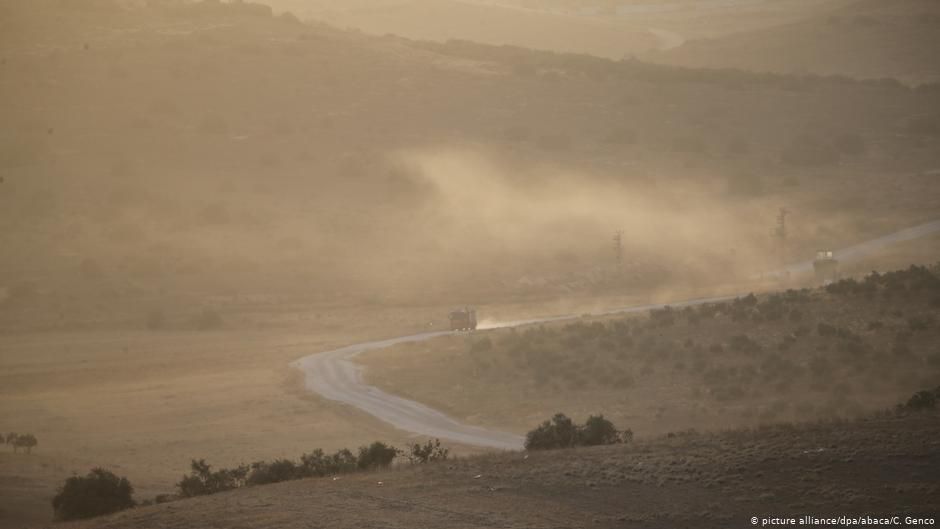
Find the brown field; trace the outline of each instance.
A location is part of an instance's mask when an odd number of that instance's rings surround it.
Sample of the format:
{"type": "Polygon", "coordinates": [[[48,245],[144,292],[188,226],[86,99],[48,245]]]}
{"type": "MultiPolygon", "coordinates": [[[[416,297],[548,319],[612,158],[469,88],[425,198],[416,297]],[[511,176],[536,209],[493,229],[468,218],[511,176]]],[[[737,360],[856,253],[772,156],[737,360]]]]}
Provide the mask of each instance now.
{"type": "Polygon", "coordinates": [[[647,315],[597,318],[452,336],[367,352],[357,359],[366,367],[365,378],[385,390],[431,405],[467,422],[522,433],[560,411],[580,421],[597,412],[640,435],[658,435],[671,430],[748,427],[769,422],[856,415],[890,407],[918,389],[935,386],[940,373],[939,299],[935,291],[923,290],[886,291],[870,296],[848,296],[824,291],[762,295],[753,309],[727,304],[662,314],[663,320],[647,315]],[[819,329],[820,325],[837,328],[831,334],[819,329]]]}
{"type": "MultiPolygon", "coordinates": [[[[915,84],[937,74],[929,51],[937,35],[934,8],[920,1],[779,0],[732,10],[649,15],[627,22],[604,15],[573,15],[581,0],[544,3],[565,12],[533,11],[531,2],[354,2],[328,13],[321,1],[283,0],[281,7],[305,6],[334,25],[303,22],[251,3],[84,0],[0,0],[0,432],[35,433],[40,444],[28,455],[0,444],[0,529],[49,525],[50,499],[64,479],[101,465],[131,479],[139,502],[173,490],[193,457],[221,467],[385,440],[401,447],[414,437],[360,412],[307,394],[290,362],[312,352],[444,327],[451,306],[474,304],[484,320],[512,320],[735,292],[757,273],[940,217],[940,90],[915,84]],[[754,72],[698,68],[753,65],[793,33],[801,37],[791,54],[754,72]],[[651,27],[696,40],[666,52],[651,27]],[[790,210],[786,243],[772,235],[779,210],[790,210]],[[805,72],[867,77],[895,76],[903,82],[805,76],[805,72]],[[623,229],[624,261],[615,265],[610,238],[623,229]],[[884,8],[885,24],[864,19],[884,8]]],[[[369,381],[470,423],[523,433],[558,410],[578,419],[600,412],[637,434],[637,445],[541,454],[480,454],[472,447],[452,446],[461,459],[446,464],[261,487],[130,511],[76,527],[634,527],[729,526],[777,506],[812,514],[844,510],[889,512],[896,505],[937,512],[937,415],[868,416],[938,382],[940,333],[934,299],[916,289],[886,297],[845,296],[818,291],[772,319],[758,308],[733,321],[731,310],[693,323],[683,311],[667,327],[644,316],[581,319],[569,324],[474,333],[372,352],[361,357],[369,381]],[[820,322],[837,327],[835,336],[819,335],[820,322]],[[702,434],[660,437],[693,427],[702,434]],[[784,422],[774,429],[739,429],[784,422]]],[[[940,236],[930,236],[843,268],[852,275],[940,261],[940,236]]],[[[780,285],[746,283],[761,294],[759,308],[780,285]]]]}
{"type": "MultiPolygon", "coordinates": [[[[222,312],[223,323],[220,329],[200,331],[182,329],[146,330],[141,322],[110,322],[111,329],[7,332],[0,343],[0,432],[35,433],[40,443],[31,455],[13,454],[10,446],[0,444],[0,527],[12,529],[52,521],[51,498],[64,479],[101,465],[129,478],[136,488],[138,500],[150,499],[159,494],[171,494],[193,458],[203,458],[220,467],[281,457],[295,457],[319,447],[329,451],[382,440],[402,446],[414,437],[347,406],[337,405],[304,392],[299,372],[288,367],[290,362],[308,354],[363,341],[414,333],[445,326],[448,307],[294,307],[289,311],[275,309],[289,304],[269,302],[265,305],[232,307],[222,312]]],[[[484,307],[491,314],[538,315],[570,310],[589,310],[623,303],[623,298],[583,298],[499,306],[484,307]]],[[[471,447],[451,446],[460,455],[479,452],[471,447]]]]}
{"type": "Polygon", "coordinates": [[[123,512],[113,516],[63,527],[115,529],[146,527],[300,527],[473,528],[491,527],[594,528],[750,527],[751,516],[793,515],[934,516],[940,511],[940,492],[935,477],[940,468],[940,420],[935,411],[904,417],[888,416],[857,421],[771,427],[766,429],[652,439],[631,445],[543,452],[494,454],[370,474],[306,480],[252,488],[123,512]]]}
{"type": "Polygon", "coordinates": [[[50,497],[66,477],[100,465],[129,476],[141,499],[174,491],[174,484],[188,469],[190,458],[205,458],[218,466],[269,458],[296,456],[315,447],[334,449],[383,439],[400,443],[407,435],[350,408],[337,406],[304,393],[297,373],[288,368],[288,363],[308,353],[348,344],[350,340],[384,337],[391,333],[422,329],[435,309],[392,310],[330,308],[326,310],[253,318],[249,324],[229,314],[227,328],[211,331],[162,331],[130,330],[28,333],[5,336],[0,345],[0,427],[2,431],[33,432],[41,442],[31,455],[13,455],[6,445],[0,465],[0,527],[22,527],[24,523],[51,521],[50,497]]]}

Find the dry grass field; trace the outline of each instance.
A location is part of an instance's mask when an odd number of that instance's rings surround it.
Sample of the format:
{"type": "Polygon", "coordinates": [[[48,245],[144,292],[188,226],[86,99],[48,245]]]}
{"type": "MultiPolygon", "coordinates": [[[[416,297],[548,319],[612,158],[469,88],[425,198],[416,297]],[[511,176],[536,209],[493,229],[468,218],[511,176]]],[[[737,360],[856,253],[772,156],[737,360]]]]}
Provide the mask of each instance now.
{"type": "MultiPolygon", "coordinates": [[[[132,480],[140,501],[171,492],[193,457],[226,466],[384,440],[400,446],[413,438],[358,411],[306,394],[289,362],[317,351],[442,328],[451,306],[473,304],[485,320],[513,320],[725,293],[759,272],[940,217],[940,90],[906,83],[679,67],[685,48],[620,61],[624,49],[648,51],[660,44],[648,28],[687,31],[698,19],[652,15],[639,24],[525,9],[525,2],[434,4],[435,24],[412,26],[424,3],[333,14],[335,22],[365,20],[377,34],[394,24],[439,41],[417,41],[300,21],[251,3],[0,0],[0,432],[34,433],[40,444],[27,455],[0,444],[0,529],[50,524],[50,498],[64,479],[101,464],[132,480]],[[547,48],[551,51],[444,40],[454,17],[474,24],[466,38],[547,48]],[[790,209],[786,246],[771,234],[781,207],[790,209]],[[624,229],[624,262],[616,269],[610,237],[624,229]]],[[[917,389],[937,386],[938,309],[918,288],[886,297],[881,285],[874,297],[821,291],[708,314],[678,312],[667,317],[585,318],[572,324],[481,332],[368,353],[361,358],[370,382],[473,423],[522,433],[559,410],[579,419],[601,412],[638,434],[637,445],[549,454],[477,456],[472,447],[453,447],[461,458],[448,464],[271,486],[133,510],[86,527],[484,527],[725,526],[753,511],[779,504],[811,511],[904,505],[936,511],[936,414],[719,434],[714,430],[858,415],[895,404],[917,389]],[[659,438],[692,427],[704,434],[659,438]]],[[[702,13],[712,34],[773,44],[784,19],[809,37],[822,31],[818,0],[787,0],[787,9],[741,8],[732,20],[702,13]]],[[[848,14],[832,24],[866,55],[888,62],[909,40],[876,56],[884,41],[908,29],[917,44],[934,26],[906,14],[869,30],[880,37],[868,48],[855,31],[868,23],[848,14]]],[[[845,269],[854,274],[940,260],[940,238],[932,236],[845,269]]],[[[770,65],[781,72],[813,71],[839,59],[838,49],[819,54],[819,65],[770,65]]],[[[913,52],[889,76],[927,67],[913,52]]]]}
{"type": "Polygon", "coordinates": [[[66,477],[102,465],[129,476],[142,498],[173,492],[175,482],[186,472],[191,458],[206,458],[220,466],[266,458],[293,456],[316,447],[334,449],[383,439],[400,443],[407,435],[354,410],[332,404],[304,393],[299,376],[287,364],[303,355],[344,345],[353,340],[381,337],[404,330],[419,331],[439,309],[392,310],[331,308],[327,311],[272,316],[246,323],[231,315],[223,328],[209,331],[111,330],[7,334],[0,343],[0,430],[36,434],[40,443],[32,455],[14,454],[9,446],[0,446],[0,527],[21,527],[27,522],[51,521],[50,497],[66,477]]]}
{"type": "Polygon", "coordinates": [[[495,454],[362,475],[294,481],[127,511],[113,516],[62,527],[114,529],[208,527],[352,528],[357,527],[408,528],[601,528],[750,527],[750,517],[801,515],[937,516],[940,494],[935,476],[940,468],[940,420],[935,411],[903,417],[888,416],[857,421],[772,427],[758,430],[663,437],[628,445],[541,452],[495,454]]]}
{"type": "MultiPolygon", "coordinates": [[[[0,344],[0,432],[35,433],[40,443],[31,455],[13,454],[10,446],[0,444],[0,527],[14,529],[52,521],[50,499],[65,478],[101,465],[130,478],[141,500],[172,492],[193,458],[204,458],[221,467],[264,459],[294,457],[318,447],[329,451],[383,440],[402,446],[413,437],[355,409],[326,401],[304,391],[300,374],[288,364],[305,355],[359,342],[446,327],[447,307],[294,307],[289,311],[276,309],[269,304],[223,310],[221,327],[207,331],[182,328],[150,330],[142,322],[117,321],[96,329],[25,331],[4,334],[0,344]]],[[[494,305],[482,308],[490,314],[535,315],[623,304],[626,298],[590,298],[538,303],[494,305]]],[[[458,454],[474,454],[479,449],[450,445],[458,454]]]]}
{"type": "Polygon", "coordinates": [[[826,290],[773,293],[719,305],[655,312],[651,315],[609,317],[465,334],[367,352],[358,359],[366,368],[365,378],[383,389],[430,405],[468,422],[521,433],[558,411],[580,420],[599,412],[639,435],[658,435],[671,430],[729,428],[776,422],[855,415],[889,407],[917,389],[935,386],[940,373],[939,298],[936,271],[890,273],[888,284],[869,279],[866,294],[832,293],[826,290]]]}

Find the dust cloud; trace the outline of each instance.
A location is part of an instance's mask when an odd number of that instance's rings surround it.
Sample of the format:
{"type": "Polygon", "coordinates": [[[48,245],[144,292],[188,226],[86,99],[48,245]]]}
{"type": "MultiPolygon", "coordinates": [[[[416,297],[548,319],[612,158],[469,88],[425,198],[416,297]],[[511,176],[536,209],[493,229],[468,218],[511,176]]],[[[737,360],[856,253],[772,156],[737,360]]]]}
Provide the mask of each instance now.
{"type": "Polygon", "coordinates": [[[307,392],[296,360],[360,343],[407,337],[367,369],[358,364],[310,364],[383,392],[437,414],[436,402],[468,407],[453,421],[520,434],[550,414],[537,406],[582,406],[578,413],[619,413],[654,432],[756,424],[768,406],[786,418],[816,416],[792,406],[788,388],[762,382],[764,374],[816,373],[791,389],[816,411],[857,412],[842,396],[862,396],[867,411],[911,392],[936,361],[933,295],[905,286],[934,284],[933,272],[918,268],[856,288],[882,292],[869,304],[851,292],[819,305],[807,291],[661,315],[617,326],[595,321],[514,331],[505,328],[558,315],[610,315],[612,309],[743,292],[819,286],[810,266],[815,253],[880,240],[841,269],[847,276],[937,262],[940,209],[940,89],[936,56],[940,4],[932,0],[809,0],[676,2],[669,0],[275,0],[263,2],[164,0],[0,0],[0,427],[38,438],[33,454],[0,452],[0,529],[50,521],[49,498],[67,477],[100,465],[121,468],[146,499],[173,492],[190,459],[218,455],[217,467],[386,440],[405,447],[414,440],[400,423],[366,420],[307,392]],[[450,333],[449,311],[475,306],[482,334],[450,333]],[[854,366],[850,358],[880,358],[843,390],[829,384],[854,366]],[[803,278],[766,275],[791,263],[803,264],[803,278]],[[838,402],[812,403],[816,384],[838,402]],[[914,226],[911,237],[883,237],[914,226]],[[838,365],[817,360],[838,353],[838,365]],[[741,391],[725,391],[734,377],[741,391]]]}

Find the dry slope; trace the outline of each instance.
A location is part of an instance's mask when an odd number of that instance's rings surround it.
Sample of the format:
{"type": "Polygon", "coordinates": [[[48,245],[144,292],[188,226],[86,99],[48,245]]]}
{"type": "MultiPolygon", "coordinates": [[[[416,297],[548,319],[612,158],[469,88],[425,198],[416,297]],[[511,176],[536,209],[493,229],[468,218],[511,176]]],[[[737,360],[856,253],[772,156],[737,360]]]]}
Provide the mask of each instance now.
{"type": "Polygon", "coordinates": [[[369,527],[396,528],[433,527],[441,529],[498,527],[503,528],[600,528],[748,527],[752,516],[787,515],[914,516],[940,512],[940,492],[935,477],[940,468],[940,422],[935,411],[911,416],[885,416],[848,423],[823,423],[709,435],[683,434],[633,445],[534,453],[527,457],[517,451],[339,479],[314,479],[238,490],[234,492],[138,509],[69,527],[106,529],[207,527],[336,528],[369,527]]]}

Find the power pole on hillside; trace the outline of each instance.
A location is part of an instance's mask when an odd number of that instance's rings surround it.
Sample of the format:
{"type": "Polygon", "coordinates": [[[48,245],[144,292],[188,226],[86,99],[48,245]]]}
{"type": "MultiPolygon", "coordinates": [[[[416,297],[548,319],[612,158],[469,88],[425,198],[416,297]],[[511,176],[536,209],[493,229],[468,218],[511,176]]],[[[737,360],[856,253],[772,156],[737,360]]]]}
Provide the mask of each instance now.
{"type": "Polygon", "coordinates": [[[613,238],[614,243],[615,259],[616,272],[618,274],[622,273],[623,259],[623,230],[618,230],[615,234],[613,238]]]}
{"type": "Polygon", "coordinates": [[[781,207],[778,212],[776,220],[776,226],[774,232],[774,237],[776,241],[777,251],[779,259],[781,265],[785,266],[787,259],[787,243],[788,237],[787,218],[790,212],[786,207],[781,207]]]}
{"type": "Polygon", "coordinates": [[[778,240],[785,243],[788,235],[786,223],[786,219],[790,212],[785,206],[779,209],[777,217],[777,225],[774,233],[778,240]]]}

